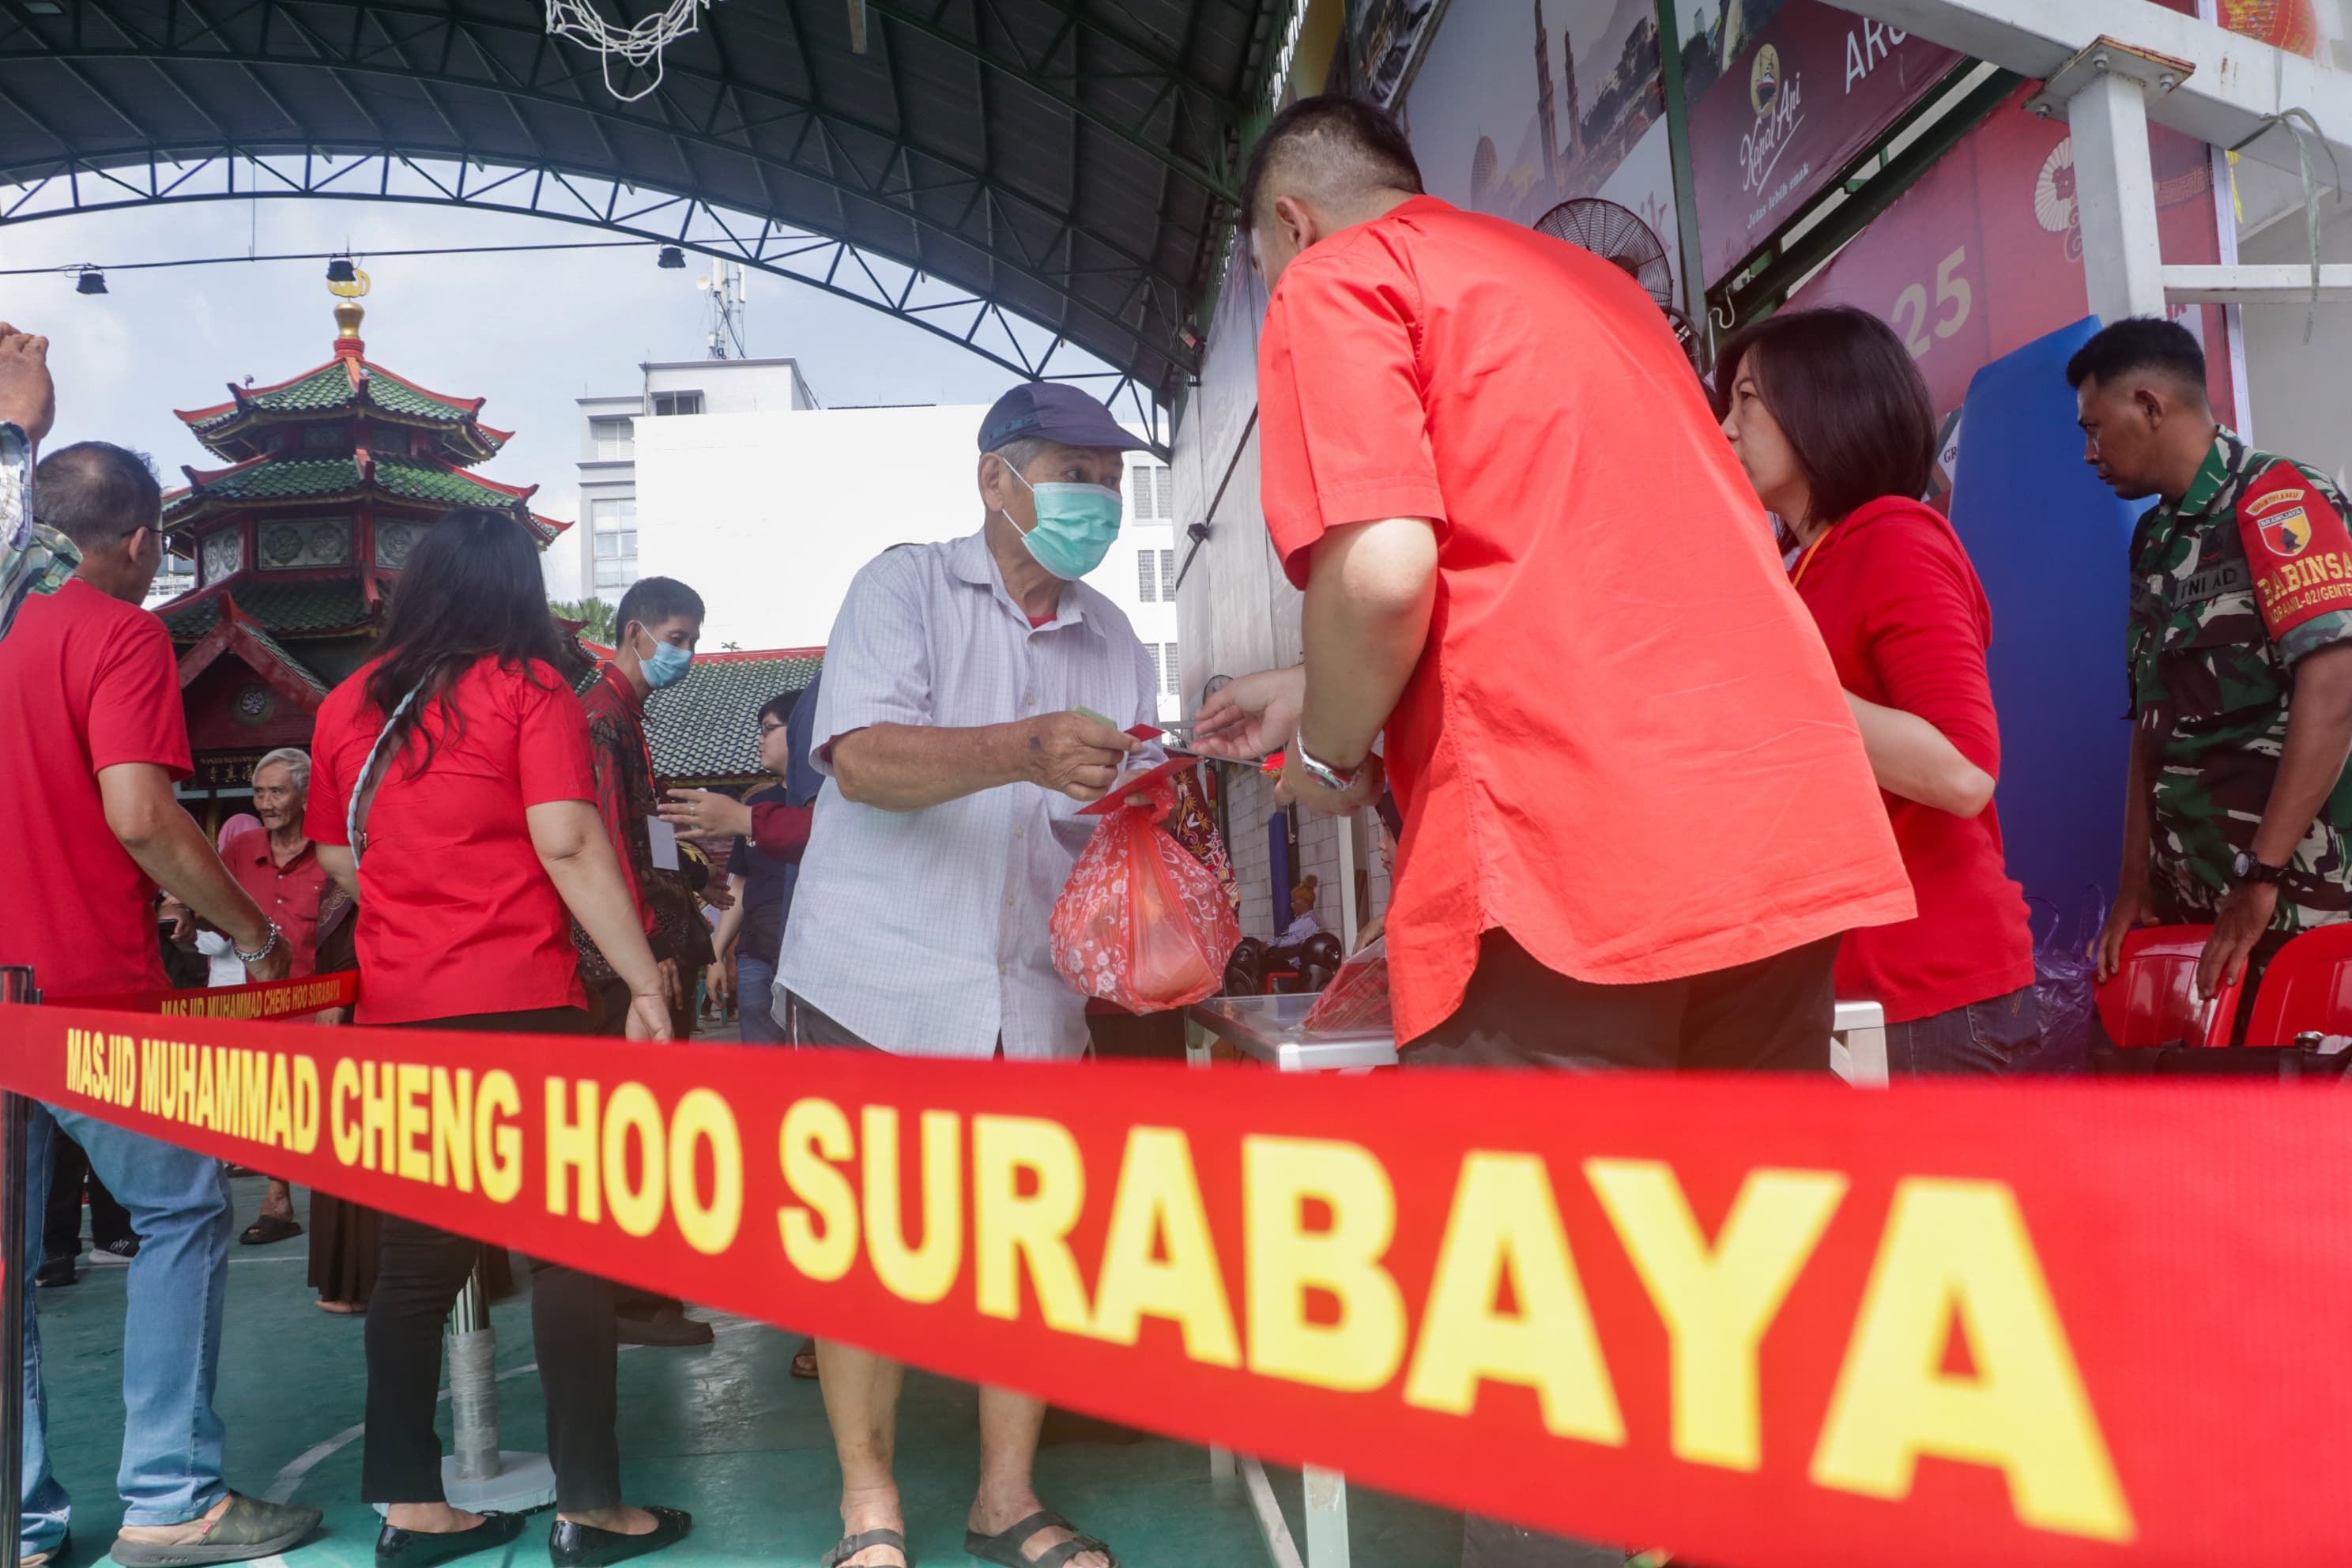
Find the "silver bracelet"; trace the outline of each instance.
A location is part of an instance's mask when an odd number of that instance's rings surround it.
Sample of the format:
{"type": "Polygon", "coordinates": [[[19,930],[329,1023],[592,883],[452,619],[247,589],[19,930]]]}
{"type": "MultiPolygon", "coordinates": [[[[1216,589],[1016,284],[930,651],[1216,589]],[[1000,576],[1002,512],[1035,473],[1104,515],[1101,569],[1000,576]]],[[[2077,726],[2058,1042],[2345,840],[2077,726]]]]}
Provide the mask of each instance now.
{"type": "Polygon", "coordinates": [[[269,935],[268,941],[257,951],[248,952],[232,946],[233,956],[247,965],[257,963],[267,958],[277,948],[282,932],[273,920],[269,923],[269,935]]]}

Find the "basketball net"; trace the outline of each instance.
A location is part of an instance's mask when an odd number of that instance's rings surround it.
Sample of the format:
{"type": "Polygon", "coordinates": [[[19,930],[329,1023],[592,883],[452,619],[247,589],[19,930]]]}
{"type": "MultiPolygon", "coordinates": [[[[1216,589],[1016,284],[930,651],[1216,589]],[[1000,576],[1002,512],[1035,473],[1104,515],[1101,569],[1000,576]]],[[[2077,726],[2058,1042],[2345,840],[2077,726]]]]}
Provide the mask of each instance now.
{"type": "Polygon", "coordinates": [[[546,29],[550,36],[571,37],[599,54],[608,91],[619,101],[633,102],[658,89],[663,79],[662,50],[670,43],[698,29],[698,11],[712,0],[669,0],[661,11],[628,27],[616,27],[605,21],[586,0],[546,0],[546,29]],[[650,72],[650,80],[635,91],[624,92],[614,80],[613,69],[616,58],[629,69],[650,72]]]}

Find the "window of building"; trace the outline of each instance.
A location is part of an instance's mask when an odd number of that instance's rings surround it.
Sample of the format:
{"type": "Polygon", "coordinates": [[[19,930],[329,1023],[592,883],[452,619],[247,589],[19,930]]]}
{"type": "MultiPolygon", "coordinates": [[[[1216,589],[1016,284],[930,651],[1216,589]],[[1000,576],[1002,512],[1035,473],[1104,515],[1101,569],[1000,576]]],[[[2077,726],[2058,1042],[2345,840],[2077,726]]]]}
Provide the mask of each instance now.
{"type": "Polygon", "coordinates": [[[638,571],[635,498],[592,499],[589,508],[595,564],[594,585],[598,591],[625,589],[637,580],[638,571]]]}
{"type": "Polygon", "coordinates": [[[1174,550],[1171,548],[1159,551],[1160,602],[1173,603],[1176,598],[1177,568],[1174,550]]]}
{"type": "Polygon", "coordinates": [[[332,449],[352,445],[342,426],[332,425],[309,425],[302,429],[302,446],[309,450],[332,449]]]}
{"type": "Polygon", "coordinates": [[[596,416],[589,420],[592,453],[597,460],[631,459],[634,450],[633,420],[627,416],[596,416]]]}
{"type": "Polygon", "coordinates": [[[1156,563],[1157,551],[1146,549],[1138,551],[1137,559],[1139,576],[1139,600],[1142,603],[1155,603],[1158,576],[1156,563]]]}
{"type": "Polygon", "coordinates": [[[1152,682],[1156,690],[1163,684],[1160,645],[1145,643],[1144,647],[1150,664],[1152,682]]]}
{"type": "Polygon", "coordinates": [[[653,395],[653,414],[657,416],[698,416],[703,413],[703,394],[698,391],[658,392],[653,395]]]}
{"type": "Polygon", "coordinates": [[[1168,695],[1179,695],[1181,668],[1178,644],[1172,642],[1161,646],[1158,650],[1154,662],[1160,675],[1161,691],[1168,695]]]}
{"type": "Polygon", "coordinates": [[[1138,464],[1129,469],[1129,512],[1137,521],[1172,521],[1172,474],[1165,465],[1138,464]]]}

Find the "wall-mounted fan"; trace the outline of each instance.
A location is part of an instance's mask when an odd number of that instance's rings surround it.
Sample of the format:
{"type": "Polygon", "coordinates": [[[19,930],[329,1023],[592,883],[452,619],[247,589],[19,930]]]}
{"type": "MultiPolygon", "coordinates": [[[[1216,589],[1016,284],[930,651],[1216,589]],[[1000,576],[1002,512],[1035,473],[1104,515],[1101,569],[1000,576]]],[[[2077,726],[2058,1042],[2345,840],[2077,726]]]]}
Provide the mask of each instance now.
{"type": "Polygon", "coordinates": [[[1538,232],[1582,247],[1620,268],[1643,287],[1671,321],[1686,353],[1697,363],[1697,332],[1676,302],[1672,262],[1658,235],[1639,216],[1619,204],[1594,196],[1564,201],[1545,213],[1532,226],[1538,232]]]}

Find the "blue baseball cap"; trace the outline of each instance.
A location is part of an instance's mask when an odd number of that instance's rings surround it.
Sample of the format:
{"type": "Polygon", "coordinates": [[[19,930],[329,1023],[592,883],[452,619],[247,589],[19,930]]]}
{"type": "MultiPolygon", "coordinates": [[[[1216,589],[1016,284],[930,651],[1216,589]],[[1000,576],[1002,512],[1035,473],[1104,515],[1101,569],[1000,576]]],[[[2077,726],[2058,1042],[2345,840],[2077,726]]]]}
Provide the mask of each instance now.
{"type": "Polygon", "coordinates": [[[1126,450],[1148,449],[1150,443],[1121,426],[1103,402],[1084,391],[1062,382],[1033,382],[1015,386],[998,399],[982,420],[978,447],[984,454],[1016,439],[1042,438],[1074,447],[1126,450]]]}

